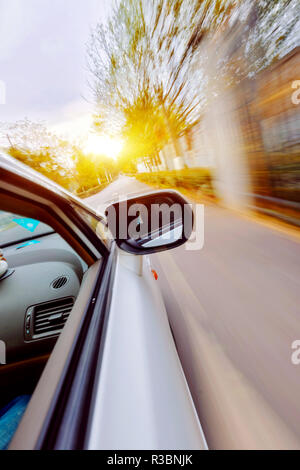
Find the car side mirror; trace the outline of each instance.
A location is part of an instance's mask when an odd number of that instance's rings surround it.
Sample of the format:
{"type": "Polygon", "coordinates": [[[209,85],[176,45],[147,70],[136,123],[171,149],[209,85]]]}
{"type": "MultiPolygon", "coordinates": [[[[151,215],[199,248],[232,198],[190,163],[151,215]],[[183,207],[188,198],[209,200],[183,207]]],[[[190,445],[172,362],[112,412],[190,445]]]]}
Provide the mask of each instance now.
{"type": "Polygon", "coordinates": [[[185,243],[189,238],[193,229],[193,212],[191,206],[178,192],[171,190],[162,190],[141,195],[111,204],[106,210],[106,215],[108,227],[119,247],[126,252],[137,255],[154,253],[175,248],[185,243]]]}

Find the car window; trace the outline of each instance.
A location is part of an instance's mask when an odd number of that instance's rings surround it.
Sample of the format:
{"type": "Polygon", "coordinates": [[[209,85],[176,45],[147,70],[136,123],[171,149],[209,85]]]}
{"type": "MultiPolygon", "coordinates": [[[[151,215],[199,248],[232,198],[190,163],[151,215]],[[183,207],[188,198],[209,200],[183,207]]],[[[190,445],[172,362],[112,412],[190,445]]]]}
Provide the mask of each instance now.
{"type": "Polygon", "coordinates": [[[43,223],[38,220],[31,218],[24,217],[16,214],[0,211],[0,248],[12,244],[16,243],[19,241],[37,237],[48,234],[53,233],[53,229],[48,225],[43,223]]]}

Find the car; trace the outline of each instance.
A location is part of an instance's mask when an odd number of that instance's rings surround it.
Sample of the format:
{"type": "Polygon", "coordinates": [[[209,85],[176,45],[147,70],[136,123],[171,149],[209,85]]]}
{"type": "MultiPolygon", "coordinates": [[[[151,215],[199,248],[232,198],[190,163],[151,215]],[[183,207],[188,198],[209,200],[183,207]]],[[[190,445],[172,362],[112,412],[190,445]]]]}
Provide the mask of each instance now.
{"type": "Polygon", "coordinates": [[[154,191],[112,203],[102,215],[78,198],[38,173],[7,155],[0,154],[0,246],[6,267],[0,278],[0,341],[5,347],[5,359],[0,366],[0,448],[33,450],[76,449],[207,449],[207,443],[179,359],[165,308],[148,255],[184,244],[192,231],[192,208],[185,211],[186,217],[174,215],[168,221],[157,218],[154,226],[152,208],[177,206],[182,209],[189,206],[181,195],[174,191],[154,191]],[[128,233],[133,226],[139,236],[128,233]]]}

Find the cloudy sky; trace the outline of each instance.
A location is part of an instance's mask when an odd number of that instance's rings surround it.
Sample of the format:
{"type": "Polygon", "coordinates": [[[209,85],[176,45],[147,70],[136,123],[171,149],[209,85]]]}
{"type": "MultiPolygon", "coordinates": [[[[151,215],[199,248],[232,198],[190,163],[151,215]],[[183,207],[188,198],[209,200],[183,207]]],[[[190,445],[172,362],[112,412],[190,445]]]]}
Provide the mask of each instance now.
{"type": "Polygon", "coordinates": [[[86,83],[87,75],[85,60],[85,46],[89,36],[90,28],[94,26],[97,21],[105,20],[110,7],[110,0],[0,0],[0,81],[6,85],[6,104],[0,104],[0,121],[13,121],[27,117],[33,120],[44,120],[52,127],[65,133],[80,132],[80,129],[88,126],[92,107],[84,100],[83,96],[89,97],[86,83]]]}

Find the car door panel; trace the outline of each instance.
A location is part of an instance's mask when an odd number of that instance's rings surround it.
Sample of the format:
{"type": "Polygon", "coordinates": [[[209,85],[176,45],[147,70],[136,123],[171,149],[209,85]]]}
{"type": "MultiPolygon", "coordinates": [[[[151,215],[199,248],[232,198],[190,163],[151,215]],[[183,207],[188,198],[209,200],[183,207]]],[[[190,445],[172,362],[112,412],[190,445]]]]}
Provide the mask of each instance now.
{"type": "Polygon", "coordinates": [[[94,393],[95,400],[86,448],[93,449],[206,449],[206,443],[177,354],[162,299],[146,259],[138,256],[127,255],[119,251],[113,288],[113,294],[104,347],[101,369],[94,393]]]}

